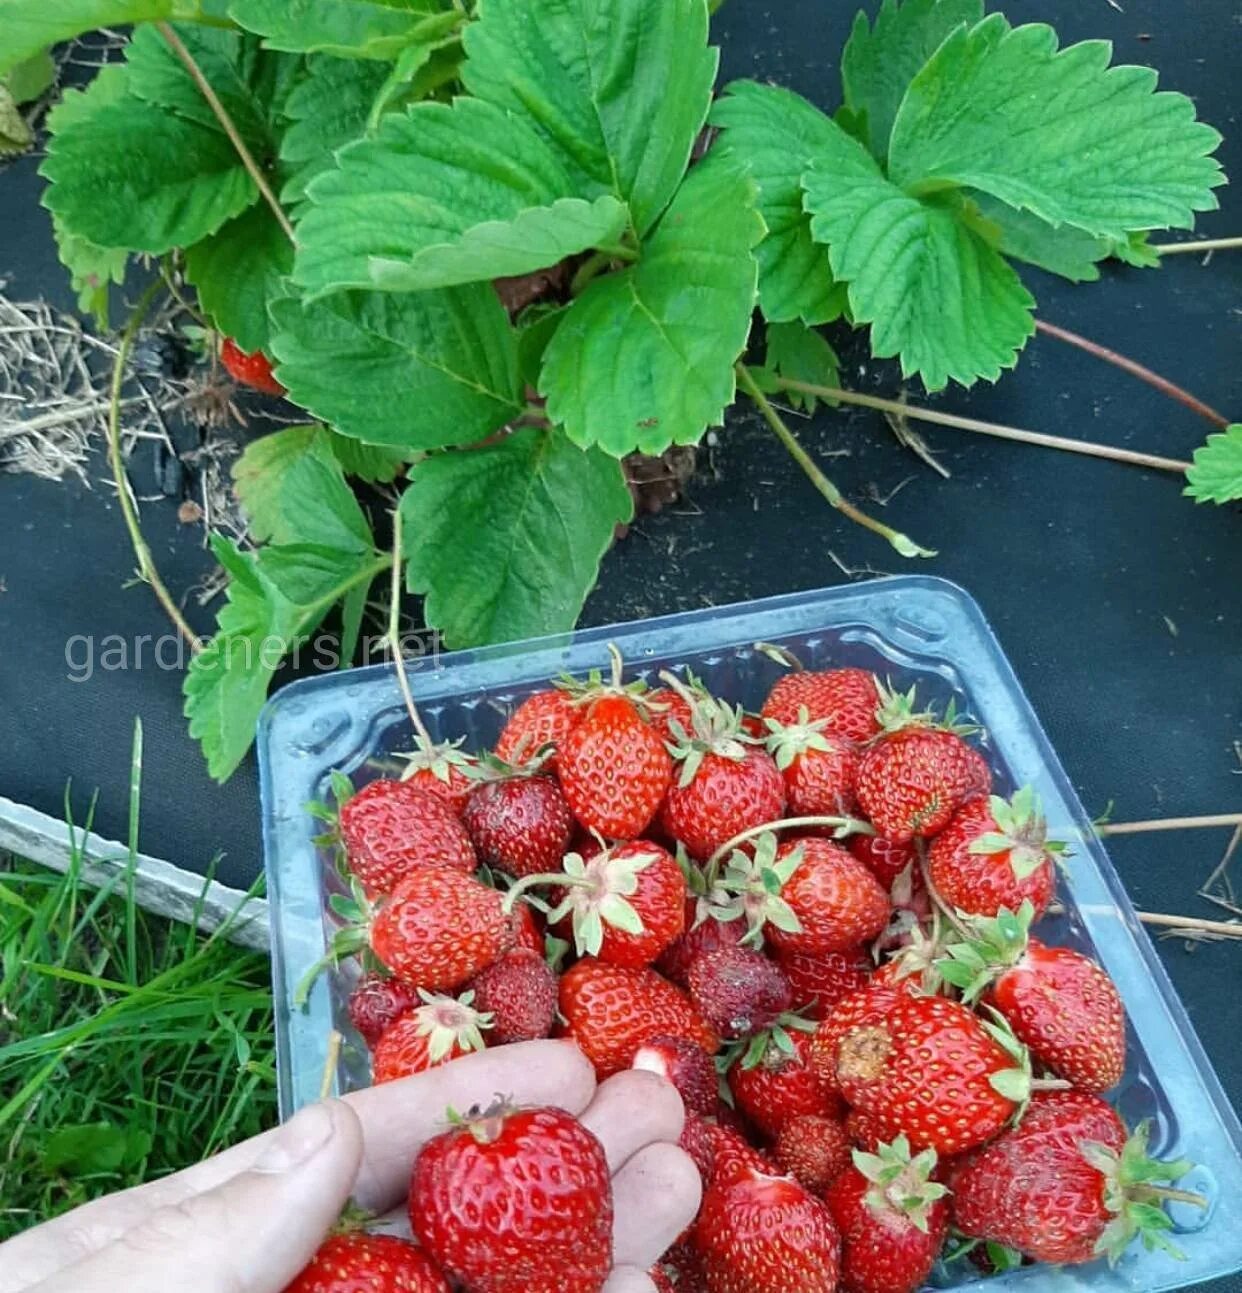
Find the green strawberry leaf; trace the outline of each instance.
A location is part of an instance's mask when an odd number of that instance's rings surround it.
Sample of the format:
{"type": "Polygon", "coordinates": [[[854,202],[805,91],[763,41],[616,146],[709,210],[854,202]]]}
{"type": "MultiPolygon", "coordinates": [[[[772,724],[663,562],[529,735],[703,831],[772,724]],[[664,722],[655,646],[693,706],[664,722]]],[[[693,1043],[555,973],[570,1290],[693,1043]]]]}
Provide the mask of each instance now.
{"type": "Polygon", "coordinates": [[[0,77],[0,82],[7,90],[13,102],[18,105],[30,103],[42,96],[56,81],[57,71],[55,63],[47,49],[43,49],[13,67],[0,77]]]}
{"type": "Polygon", "coordinates": [[[1242,424],[1233,424],[1222,432],[1209,436],[1205,444],[1195,451],[1192,465],[1186,472],[1187,486],[1183,492],[1198,502],[1214,502],[1220,504],[1242,499],[1242,424]]]}
{"type": "Polygon", "coordinates": [[[395,479],[406,462],[406,456],[402,451],[383,446],[369,445],[325,427],[324,431],[331,449],[345,474],[370,483],[388,483],[395,479]]]}
{"type": "Polygon", "coordinates": [[[523,274],[594,247],[615,248],[630,223],[626,206],[608,194],[587,201],[575,196],[572,175],[554,150],[526,120],[480,100],[460,98],[450,104],[426,102],[384,119],[375,135],[341,151],[336,168],[317,177],[307,189],[311,205],[301,221],[295,279],[309,292],[318,294],[351,287],[414,291],[523,274]]]}
{"type": "Polygon", "coordinates": [[[861,140],[878,160],[885,160],[894,121],[910,82],[948,36],[960,24],[976,25],[984,16],[983,0],[885,0],[872,23],[863,11],[858,12],[842,56],[841,67],[845,107],[861,125],[861,140]]]}
{"type": "Polygon", "coordinates": [[[727,164],[706,162],[693,169],[642,250],[640,262],[622,272],[595,280],[567,311],[546,349],[539,387],[551,419],[564,427],[569,439],[584,447],[596,444],[618,458],[636,449],[652,454],[699,440],[709,425],[719,423],[734,397],[734,364],[746,344],[756,297],[757,269],[751,250],[763,235],[763,222],[754,208],[755,185],[727,164]]]}
{"type": "MultiPolygon", "coordinates": [[[[766,333],[765,369],[773,375],[814,385],[833,386],[838,385],[839,365],[838,356],[828,341],[817,331],[799,322],[769,324],[766,333]]],[[[786,400],[795,407],[813,414],[818,404],[816,396],[791,390],[783,393],[786,400]]],[[[821,738],[819,748],[830,748],[821,738]]]]}
{"type": "Polygon", "coordinates": [[[384,565],[373,553],[347,552],[308,545],[263,548],[256,554],[245,555],[221,536],[212,536],[213,551],[230,576],[227,599],[218,616],[218,632],[192,660],[184,684],[185,712],[192,736],[201,744],[211,776],[226,781],[248,752],[270,683],[283,656],[310,635],[333,606],[359,583],[369,583],[384,565]]]}
{"type": "Polygon", "coordinates": [[[20,111],[10,91],[4,84],[0,82],[0,158],[19,155],[28,150],[34,143],[34,133],[20,111]]]}
{"type": "Polygon", "coordinates": [[[799,95],[780,87],[743,80],[729,85],[726,96],[714,104],[710,122],[724,130],[712,152],[734,160],[748,172],[759,188],[758,207],[768,231],[754,253],[759,265],[759,299],[764,316],[773,323],[799,319],[810,325],[829,322],[840,316],[845,304],[843,288],[834,282],[827,250],[812,239],[809,215],[804,211],[801,178],[826,137],[835,129],[831,119],[799,95]]]}
{"type": "Polygon", "coordinates": [[[1097,263],[1113,251],[1113,242],[1068,225],[1054,226],[1027,211],[1015,209],[984,193],[970,193],[962,208],[962,218],[1006,256],[1031,264],[1074,282],[1098,281],[1100,274],[1097,263]]]}
{"type": "Polygon", "coordinates": [[[250,534],[258,542],[281,544],[312,544],[344,551],[372,552],[375,544],[366,517],[348,484],[325,429],[312,425],[289,427],[252,441],[231,468],[236,492],[249,521],[250,534]]]}
{"type": "Polygon", "coordinates": [[[231,0],[229,16],[242,27],[263,37],[266,48],[288,51],[330,54],[352,58],[386,60],[396,58],[406,46],[433,38],[431,34],[460,23],[461,15],[437,0],[231,0]]]}
{"type": "Polygon", "coordinates": [[[708,46],[708,14],[705,0],[594,0],[590,6],[558,0],[480,0],[477,21],[465,30],[463,41],[468,57],[461,76],[471,94],[531,123],[563,159],[575,182],[574,195],[588,199],[607,193],[629,206],[640,238],[652,228],[679,185],[708,110],[717,66],[716,52],[708,46]]]}
{"type": "Polygon", "coordinates": [[[600,559],[611,543],[615,527],[632,519],[633,503],[619,462],[598,451],[575,448],[559,431],[528,428],[483,448],[429,455],[410,468],[410,484],[402,498],[401,517],[407,541],[409,590],[425,594],[425,616],[455,648],[570,630],[597,576],[600,559]]]}
{"type": "Polygon", "coordinates": [[[290,93],[283,109],[288,120],[280,141],[280,160],[287,177],[280,193],[282,203],[301,202],[312,179],[333,167],[337,150],[363,136],[375,100],[386,80],[390,68],[379,62],[317,55],[307,60],[307,73],[290,93]]]}
{"type": "Polygon", "coordinates": [[[1193,102],[1181,94],[1155,91],[1157,73],[1147,68],[1108,65],[1112,48],[1104,41],[1088,41],[1059,50],[1055,31],[1041,23],[1012,28],[998,13],[974,27],[953,31],[912,81],[895,119],[889,150],[889,176],[896,185],[917,196],[957,185],[979,190],[1055,225],[1067,223],[1100,236],[1124,238],[1131,230],[1192,227],[1195,213],[1218,206],[1211,190],[1225,180],[1219,164],[1210,156],[1221,140],[1216,130],[1195,120],[1193,102]]]}
{"type": "Polygon", "coordinates": [[[424,293],[343,293],[308,305],[290,297],[272,303],[272,351],[279,363],[277,375],[295,401],[344,435],[375,445],[415,450],[472,442],[514,419],[524,410],[514,331],[491,285],[481,284],[424,293]]]}
{"type": "Polygon", "coordinates": [[[197,289],[200,304],[220,331],[232,337],[244,352],[267,351],[270,343],[269,303],[284,294],[284,278],[293,264],[293,246],[266,203],[258,203],[185,252],[186,277],[197,289]]]}
{"type": "Polygon", "coordinates": [[[848,284],[851,313],[858,322],[872,324],[871,350],[878,357],[900,356],[904,375],[919,374],[929,390],[940,389],[950,378],[968,386],[981,376],[991,380],[1016,362],[1017,354],[1035,329],[1031,315],[1034,302],[1011,267],[985,239],[958,219],[951,203],[915,199],[890,182],[861,144],[838,127],[803,179],[814,237],[828,245],[834,275],[848,284]]]}

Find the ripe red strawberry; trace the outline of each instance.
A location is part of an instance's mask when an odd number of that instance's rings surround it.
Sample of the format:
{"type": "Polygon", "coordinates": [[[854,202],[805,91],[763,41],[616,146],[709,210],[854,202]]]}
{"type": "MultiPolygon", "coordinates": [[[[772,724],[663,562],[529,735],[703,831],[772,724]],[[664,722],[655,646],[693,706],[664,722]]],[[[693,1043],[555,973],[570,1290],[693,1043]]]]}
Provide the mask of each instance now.
{"type": "Polygon", "coordinates": [[[328,1236],[309,1263],[283,1293],[450,1293],[449,1283],[430,1258],[416,1245],[391,1235],[351,1232],[328,1236]]]}
{"type": "Polygon", "coordinates": [[[866,987],[839,1000],[818,1026],[807,1051],[808,1061],[817,1078],[826,1090],[837,1093],[840,1089],[837,1072],[837,1053],[840,1040],[854,1028],[881,1022],[896,1004],[898,993],[888,985],[882,986],[874,976],[866,987]]]}
{"type": "Polygon", "coordinates": [[[897,880],[916,859],[916,851],[913,842],[897,842],[878,835],[858,834],[850,835],[846,845],[852,854],[867,865],[886,890],[890,891],[897,880]]]}
{"type": "Polygon", "coordinates": [[[744,1038],[770,1026],[791,1006],[791,991],[789,983],[779,967],[760,952],[737,946],[698,957],[691,964],[688,976],[688,992],[699,1012],[723,1039],[744,1038]]]}
{"type": "Polygon", "coordinates": [[[946,1187],[932,1179],[937,1157],[929,1150],[911,1158],[909,1144],[899,1137],[892,1145],[882,1145],[875,1155],[856,1151],[853,1163],[830,1185],[825,1198],[842,1237],[842,1287],[854,1293],[913,1293],[923,1287],[945,1240],[950,1212],[946,1187]]]}
{"type": "Polygon", "coordinates": [[[547,915],[550,927],[567,920],[578,955],[593,955],[609,963],[634,967],[648,966],[683,930],[686,893],[685,877],[674,858],[660,846],[644,840],[610,846],[586,860],[576,853],[565,855],[562,872],[527,877],[511,890],[506,902],[511,903],[531,886],[555,884],[563,896],[560,904],[547,915]]]}
{"type": "Polygon", "coordinates": [[[369,783],[339,807],[339,829],[350,869],[370,894],[390,892],[401,879],[419,868],[450,868],[469,874],[479,865],[467,832],[451,808],[441,798],[427,793],[408,782],[381,779],[369,783]]]}
{"type": "MultiPolygon", "coordinates": [[[[856,806],[856,788],[859,758],[857,747],[853,741],[826,731],[826,719],[815,722],[801,718],[798,722],[786,725],[775,719],[768,719],[767,747],[781,772],[785,788],[786,810],[789,816],[839,816],[851,814],[856,806]]],[[[811,834],[827,828],[808,828],[811,834]]]]}
{"type": "Polygon", "coordinates": [[[772,757],[765,749],[741,739],[740,712],[705,695],[696,699],[691,707],[691,728],[679,731],[674,745],[674,777],[660,813],[661,828],[672,838],[681,841],[692,856],[707,859],[737,834],[781,817],[784,809],[784,783],[772,757]]]}
{"type": "Polygon", "coordinates": [[[630,1068],[657,1073],[678,1090],[687,1111],[706,1115],[712,1113],[719,1103],[719,1085],[715,1066],[710,1056],[698,1045],[684,1037],[674,1036],[653,1037],[635,1049],[630,1068]]]}
{"type": "Polygon", "coordinates": [[[551,776],[518,774],[478,782],[465,805],[463,821],[480,861],[518,878],[557,869],[573,835],[574,821],[558,783],[551,776]]]}
{"type": "Polygon", "coordinates": [[[1120,996],[1111,979],[1099,965],[1071,948],[1047,946],[1028,935],[1034,911],[1027,901],[1016,914],[1003,908],[995,918],[972,921],[973,939],[949,946],[947,959],[937,963],[942,977],[960,989],[968,1003],[979,997],[1005,1017],[1018,1040],[1030,1050],[1031,1057],[1080,1089],[1098,1093],[1112,1088],[1123,1076],[1126,1055],[1125,1016],[1120,996]]]}
{"type": "Polygon", "coordinates": [[[501,957],[472,981],[475,1008],[491,1017],[488,1041],[494,1045],[544,1038],[550,1035],[555,1017],[557,998],[557,977],[543,957],[523,948],[515,948],[501,957]]]}
{"type": "Polygon", "coordinates": [[[399,755],[406,763],[400,778],[423,792],[432,794],[446,801],[459,817],[474,786],[478,765],[474,757],[459,749],[460,742],[432,742],[420,733],[416,737],[414,750],[399,755]]]}
{"type": "Polygon", "coordinates": [[[613,1209],[610,1176],[604,1151],[596,1137],[568,1113],[556,1108],[513,1109],[502,1103],[469,1117],[425,1145],[414,1165],[409,1194],[410,1221],[419,1243],[450,1277],[477,1293],[599,1293],[611,1270],[613,1209]]]}
{"type": "Polygon", "coordinates": [[[237,382],[271,395],[282,396],[287,392],[282,384],[274,378],[271,360],[261,351],[246,354],[232,338],[225,337],[220,348],[220,360],[224,368],[237,382]]]}
{"type": "Polygon", "coordinates": [[[1032,902],[1037,917],[1045,911],[1055,891],[1056,875],[1055,855],[1063,850],[1064,844],[1046,839],[1046,824],[1033,789],[1025,786],[1008,802],[999,797],[975,798],[959,809],[931,846],[928,859],[931,881],[942,900],[950,906],[971,915],[994,916],[1003,907],[1015,912],[1025,900],[1032,902]]]}
{"type": "Polygon", "coordinates": [[[799,1030],[781,1030],[758,1035],[745,1055],[728,1069],[727,1081],[738,1107],[765,1136],[775,1138],[789,1119],[800,1114],[832,1116],[839,1112],[839,1103],[819,1079],[809,1062],[812,1034],[799,1030]]]}
{"type": "Polygon", "coordinates": [[[1147,1157],[1148,1124],[1141,1125],[1127,1141],[1126,1129],[1114,1111],[1097,1096],[1077,1091],[1036,1092],[1020,1124],[954,1165],[950,1173],[954,1222],[964,1234],[1004,1244],[1038,1261],[1069,1264],[1089,1261],[1103,1253],[1114,1262],[1134,1238],[1140,1235],[1148,1246],[1172,1248],[1165,1233],[1170,1224],[1159,1205],[1165,1187],[1154,1183],[1178,1181],[1193,1165],[1184,1161],[1160,1164],[1147,1157]]]}
{"type": "MultiPolygon", "coordinates": [[[[507,721],[495,745],[494,754],[506,763],[514,763],[529,759],[546,746],[557,747],[582,718],[584,710],[577,704],[571,691],[557,687],[533,693],[522,702],[507,721]]],[[[548,771],[555,770],[554,756],[543,764],[548,771]]]]}
{"type": "Polygon", "coordinates": [[[610,839],[632,839],[642,834],[655,816],[670,784],[673,763],[658,733],[647,723],[632,697],[607,691],[588,703],[584,717],[558,744],[558,770],[564,795],[575,817],[587,830],[593,830],[610,839]]]}
{"type": "Polygon", "coordinates": [[[594,1066],[600,1081],[626,1067],[638,1046],[653,1038],[668,1035],[688,1038],[712,1055],[718,1048],[720,1040],[681,991],[649,968],[637,969],[612,965],[587,956],[560,977],[559,1007],[568,1031],[594,1066]]]}
{"type": "Polygon", "coordinates": [[[698,1169],[705,1190],[716,1180],[731,1180],[749,1168],[766,1172],[774,1170],[774,1165],[739,1132],[716,1119],[688,1113],[679,1142],[680,1146],[692,1159],[698,1169]]]}
{"type": "Polygon", "coordinates": [[[715,1181],[705,1194],[693,1239],[702,1259],[707,1289],[713,1293],[832,1293],[837,1288],[839,1240],[836,1227],[826,1206],[791,1179],[748,1169],[729,1181],[715,1181]]]}
{"type": "Polygon", "coordinates": [[[651,1268],[648,1272],[648,1277],[657,1293],[677,1293],[677,1285],[673,1282],[673,1278],[661,1264],[651,1268]]]}
{"type": "Polygon", "coordinates": [[[659,1265],[670,1282],[670,1287],[677,1293],[708,1293],[702,1272],[701,1259],[691,1242],[683,1241],[674,1245],[664,1254],[659,1265]]]}
{"type": "Polygon", "coordinates": [[[958,722],[951,703],[941,724],[928,712],[914,712],[914,688],[904,694],[886,692],[881,717],[885,729],[864,749],[859,766],[857,791],[858,803],[879,834],[899,843],[938,834],[969,795],[978,791],[981,772],[987,769],[961,737],[972,729],[958,722]]]}
{"type": "Polygon", "coordinates": [[[546,950],[544,937],[536,921],[531,907],[523,903],[517,903],[509,915],[510,933],[510,942],[513,948],[523,948],[544,959],[546,950]]]}
{"type": "Polygon", "coordinates": [[[777,1161],[783,1170],[791,1174],[806,1188],[819,1195],[851,1164],[850,1140],[843,1124],[837,1119],[814,1114],[801,1114],[786,1120],[777,1137],[774,1151],[777,1161]]]}
{"type": "Polygon", "coordinates": [[[687,895],[684,917],[684,931],[657,959],[655,966],[667,978],[683,987],[687,985],[689,968],[696,957],[737,945],[746,932],[743,922],[735,920],[723,921],[713,914],[709,897],[687,895]]]}
{"type": "Polygon", "coordinates": [[[946,1157],[978,1145],[997,1134],[1030,1092],[1030,1074],[966,1006],[943,998],[897,994],[897,1001],[880,1021],[851,1027],[836,1044],[836,1077],[843,1095],[854,1108],[866,1114],[876,1133],[888,1142],[903,1134],[917,1151],[929,1148],[946,1157]]]}
{"type": "Polygon", "coordinates": [[[837,844],[817,837],[797,837],[777,846],[774,834],[766,833],[757,838],[752,855],[735,851],[721,883],[733,896],[732,909],[746,920],[753,941],[762,935],[778,953],[799,952],[815,955],[852,949],[878,935],[886,926],[890,912],[889,898],[866,866],[837,844]]]}
{"type": "Polygon", "coordinates": [[[858,947],[815,956],[799,952],[777,951],[775,958],[789,982],[792,995],[792,1009],[809,1019],[822,1020],[839,1001],[867,985],[873,968],[864,948],[858,947]]]}
{"type": "Polygon", "coordinates": [[[509,947],[513,934],[501,894],[460,871],[444,869],[416,869],[398,884],[372,921],[370,939],[375,954],[400,980],[431,991],[453,991],[491,964],[509,947]]]}
{"type": "Polygon", "coordinates": [[[348,1003],[348,1010],[351,1021],[368,1046],[373,1049],[381,1036],[396,1020],[419,1004],[418,994],[407,985],[394,978],[386,977],[376,973],[367,973],[362,976],[351,993],[348,1003]]]}
{"type": "Polygon", "coordinates": [[[484,1047],[483,1030],[490,1028],[492,1018],[473,1007],[474,994],[468,991],[459,998],[420,992],[421,1004],[394,1022],[382,1035],[375,1047],[372,1059],[372,1076],[375,1085],[419,1073],[484,1047]]]}
{"type": "Polygon", "coordinates": [[[825,730],[857,742],[867,741],[881,729],[877,714],[881,699],[875,676],[869,671],[857,668],[842,668],[823,671],[803,671],[785,675],[776,682],[761,710],[763,717],[790,724],[798,722],[803,709],[809,722],[825,722],[825,730]]]}
{"type": "Polygon", "coordinates": [[[663,687],[647,693],[645,700],[650,713],[650,724],[667,743],[678,739],[677,728],[683,733],[689,733],[692,728],[692,706],[690,701],[669,687],[663,687]]]}

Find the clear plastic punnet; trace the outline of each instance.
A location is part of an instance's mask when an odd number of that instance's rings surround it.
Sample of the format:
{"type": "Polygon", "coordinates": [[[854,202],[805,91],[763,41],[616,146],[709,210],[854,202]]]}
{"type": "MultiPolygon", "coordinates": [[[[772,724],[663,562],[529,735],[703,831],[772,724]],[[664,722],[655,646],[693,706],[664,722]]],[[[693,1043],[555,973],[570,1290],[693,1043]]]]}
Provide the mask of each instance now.
{"type": "MultiPolygon", "coordinates": [[[[607,644],[616,643],[627,663],[627,677],[653,677],[660,669],[688,668],[728,699],[756,709],[783,668],[755,644],[786,646],[809,668],[860,665],[942,707],[952,698],[986,730],[980,741],[1002,793],[1032,783],[1042,798],[1052,836],[1067,840],[1073,850],[1059,888],[1064,910],[1040,923],[1045,940],[1074,946],[1099,959],[1120,988],[1129,1020],[1129,1062],[1124,1080],[1109,1097],[1129,1126],[1150,1118],[1154,1154],[1189,1158],[1199,1166],[1179,1184],[1210,1199],[1209,1210],[1170,1204],[1175,1241],[1186,1260],[1134,1247],[1112,1271],[1102,1262],[1071,1268],[1036,1266],[985,1279],[990,1290],[1065,1293],[1175,1290],[1242,1270],[1242,1128],[1098,838],[985,618],[971,597],[949,582],[916,575],[788,595],[496,647],[439,655],[407,666],[420,713],[435,738],[465,738],[466,749],[490,746],[515,704],[557,675],[608,667],[607,644]]],[[[350,1028],[345,1005],[355,972],[350,965],[318,977],[304,1007],[294,1005],[297,986],[325,952],[334,922],[327,900],[342,887],[329,858],[312,841],[319,828],[305,805],[329,797],[329,774],[340,769],[359,784],[378,776],[413,739],[392,668],[378,666],[300,680],[273,697],[260,721],[259,750],[277,1017],[280,1103],[284,1117],[319,1096],[333,1029],[346,1036],[334,1082],[338,1092],[369,1083],[367,1052],[350,1028]]],[[[965,1260],[939,1282],[945,1286],[985,1280],[965,1260]]]]}

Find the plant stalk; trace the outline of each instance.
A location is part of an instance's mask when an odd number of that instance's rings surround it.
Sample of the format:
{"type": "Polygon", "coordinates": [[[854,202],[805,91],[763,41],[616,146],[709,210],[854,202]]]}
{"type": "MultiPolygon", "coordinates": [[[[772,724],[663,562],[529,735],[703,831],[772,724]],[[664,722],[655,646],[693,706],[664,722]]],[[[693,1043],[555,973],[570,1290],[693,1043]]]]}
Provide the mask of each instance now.
{"type": "Polygon", "coordinates": [[[168,22],[158,22],[157,28],[176,56],[183,64],[211,109],[280,226],[290,241],[296,243],[294,228],[228,112],[187,47],[168,22]]]}
{"type": "Polygon", "coordinates": [[[1208,253],[1220,250],[1242,249],[1242,237],[1230,237],[1177,243],[1149,244],[1150,248],[1163,256],[1178,254],[1208,253]]]}
{"type": "Polygon", "coordinates": [[[850,834],[876,834],[874,828],[862,820],[844,816],[805,816],[787,818],[760,824],[737,834],[718,848],[707,862],[708,870],[739,845],[762,834],[788,828],[816,826],[834,826],[837,831],[837,838],[850,834]]]}
{"type": "MultiPolygon", "coordinates": [[[[775,434],[829,504],[855,522],[886,539],[904,557],[931,557],[937,555],[934,551],[923,548],[908,537],[866,514],[848,501],[808,454],[755,381],[749,369],[740,361],[735,367],[739,384],[756,405],[775,434]]],[[[783,381],[784,388],[793,389],[801,384],[783,381]]]]}
{"type": "Polygon", "coordinates": [[[1037,330],[1091,354],[1127,372],[1198,414],[1206,420],[1221,428],[1227,427],[1230,423],[1222,414],[1180,387],[1143,365],[1111,349],[1073,332],[1037,318],[1035,324],[1037,330]]]}
{"type": "Polygon", "coordinates": [[[1242,826],[1242,812],[1210,815],[1170,818],[1118,823],[1105,823],[1096,827],[1098,834],[1102,836],[1135,834],[1171,830],[1242,826]]]}
{"type": "Polygon", "coordinates": [[[1231,922],[1160,913],[1141,911],[1136,913],[1141,923],[1155,927],[1206,933],[1231,938],[1242,938],[1242,922],[1235,921],[1231,922]]]}
{"type": "Polygon", "coordinates": [[[135,503],[131,494],[122,459],[120,441],[121,392],[124,384],[126,366],[140,327],[163,283],[155,278],[147,287],[130,317],[120,338],[112,375],[107,430],[107,454],[120,508],[143,579],[149,584],[172,623],[194,653],[201,651],[203,644],[188,623],[161,578],[148,545],[143,537],[135,503]]]}
{"type": "Polygon", "coordinates": [[[417,736],[426,748],[430,748],[434,743],[417,709],[409,682],[400,640],[399,622],[402,576],[402,524],[399,512],[393,512],[393,533],[391,594],[387,638],[393,656],[394,666],[404,703],[417,736]]]}
{"type": "Polygon", "coordinates": [[[820,386],[783,378],[777,380],[781,388],[886,412],[956,429],[970,431],[1003,439],[1082,454],[1184,475],[1191,463],[1102,444],[1041,433],[937,411],[844,389],[820,386]]]}

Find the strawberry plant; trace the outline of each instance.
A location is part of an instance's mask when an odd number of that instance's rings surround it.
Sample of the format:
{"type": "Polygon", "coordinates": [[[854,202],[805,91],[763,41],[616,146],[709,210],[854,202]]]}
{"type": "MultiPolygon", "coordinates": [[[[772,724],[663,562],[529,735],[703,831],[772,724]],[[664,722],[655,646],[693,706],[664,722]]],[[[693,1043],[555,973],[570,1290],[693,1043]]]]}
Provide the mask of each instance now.
{"type": "MultiPolygon", "coordinates": [[[[131,254],[172,258],[225,342],[232,372],[306,410],[308,422],[254,441],[236,467],[254,546],[212,538],[230,582],[216,635],[195,658],[185,685],[186,713],[215,777],[228,777],[246,753],[267,688],[282,656],[338,614],[344,657],[353,658],[371,582],[394,566],[357,494],[358,485],[398,489],[405,556],[395,572],[451,647],[507,640],[572,628],[616,529],[633,516],[623,460],[698,442],[744,392],[834,506],[911,557],[928,551],[847,501],[803,451],[768,396],[838,399],[835,352],[817,327],[835,321],[869,330],[871,349],[931,390],[1000,376],[1036,329],[1022,265],[1090,281],[1108,256],[1151,265],[1150,231],[1190,227],[1224,177],[1211,155],[1220,137],[1146,68],[1109,66],[1110,48],[1097,40],[1061,49],[1051,28],[984,15],[982,0],[885,0],[873,21],[858,15],[842,54],[844,101],[832,116],[783,87],[741,81],[718,92],[708,0],[602,0],[588,9],[524,0],[66,0],[53,6],[0,0],[1,76],[55,42],[104,24],[137,23],[126,57],[54,108],[43,175],[60,253],[85,306],[99,310],[131,254]],[[539,275],[534,301],[495,291],[494,282],[539,275]],[[752,336],[757,306],[767,334],[752,336]]],[[[1195,497],[1223,501],[1239,493],[1239,434],[1236,426],[1201,449],[1189,479],[1195,497]]]]}

